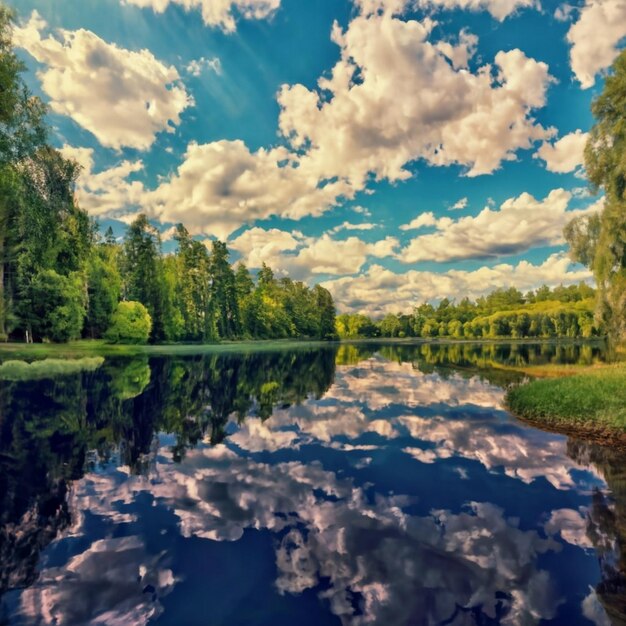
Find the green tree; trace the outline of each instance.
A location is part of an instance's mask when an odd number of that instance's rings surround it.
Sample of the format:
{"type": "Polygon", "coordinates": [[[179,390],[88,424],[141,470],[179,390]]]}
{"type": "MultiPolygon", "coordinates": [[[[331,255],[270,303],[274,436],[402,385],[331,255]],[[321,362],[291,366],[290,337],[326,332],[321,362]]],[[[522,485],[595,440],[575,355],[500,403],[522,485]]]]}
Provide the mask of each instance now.
{"type": "Polygon", "coordinates": [[[85,280],[81,274],[75,273],[67,277],[60,275],[52,269],[40,271],[29,284],[29,300],[32,308],[30,314],[32,330],[36,337],[55,342],[66,342],[79,337],[82,329],[86,310],[85,280]]]}
{"type": "Polygon", "coordinates": [[[212,245],[209,268],[211,308],[215,317],[217,331],[219,338],[231,339],[239,336],[241,329],[241,322],[234,271],[228,261],[229,253],[225,243],[215,240],[212,245]]]}
{"type": "Polygon", "coordinates": [[[111,318],[121,297],[121,277],[118,266],[119,246],[113,243],[102,242],[97,245],[90,257],[87,267],[88,299],[88,306],[84,331],[89,338],[99,338],[103,336],[110,324],[111,318]]]}
{"type": "Polygon", "coordinates": [[[159,233],[148,221],[146,215],[140,214],[129,226],[124,239],[123,252],[121,262],[123,286],[122,291],[124,299],[139,302],[147,308],[152,321],[151,340],[160,342],[166,338],[164,285],[160,262],[161,243],[159,233]]]}
{"type": "Polygon", "coordinates": [[[615,60],[610,75],[606,78],[603,91],[591,106],[596,120],[589,137],[585,150],[585,167],[593,191],[604,191],[605,203],[598,216],[583,220],[579,219],[568,225],[564,232],[574,259],[588,265],[593,271],[598,289],[596,315],[603,322],[610,336],[622,339],[626,334],[626,49],[615,60]]]}
{"type": "Polygon", "coordinates": [[[316,284],[313,291],[316,301],[319,317],[319,338],[323,340],[333,340],[337,338],[336,329],[336,312],[332,296],[328,290],[316,284]]]}
{"type": "Polygon", "coordinates": [[[45,144],[47,133],[44,117],[46,109],[44,104],[37,98],[31,95],[21,76],[25,68],[14,53],[13,44],[13,11],[0,3],[0,337],[7,336],[7,319],[11,316],[14,297],[14,284],[7,284],[7,277],[14,274],[15,259],[20,241],[15,224],[19,207],[21,177],[16,168],[45,144]]]}
{"type": "Polygon", "coordinates": [[[396,315],[392,314],[387,314],[383,319],[380,324],[380,328],[382,336],[387,337],[397,337],[400,331],[401,327],[400,321],[396,315]]]}
{"type": "Polygon", "coordinates": [[[106,340],[110,343],[145,344],[150,337],[152,322],[147,308],[142,303],[131,301],[125,301],[119,303],[112,317],[110,326],[106,332],[105,336],[106,340]]]}
{"type": "Polygon", "coordinates": [[[184,329],[182,335],[186,340],[209,340],[215,338],[214,321],[212,317],[210,306],[210,277],[209,273],[210,263],[208,250],[201,242],[193,240],[185,227],[180,223],[177,227],[175,238],[178,244],[178,249],[176,255],[177,291],[176,295],[177,307],[182,316],[184,329]]]}

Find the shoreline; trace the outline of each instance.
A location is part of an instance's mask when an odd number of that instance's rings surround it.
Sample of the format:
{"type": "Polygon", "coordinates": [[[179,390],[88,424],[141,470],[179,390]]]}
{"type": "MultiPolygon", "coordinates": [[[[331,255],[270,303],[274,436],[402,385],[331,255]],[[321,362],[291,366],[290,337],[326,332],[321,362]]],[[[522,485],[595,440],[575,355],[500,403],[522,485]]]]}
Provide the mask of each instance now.
{"type": "Polygon", "coordinates": [[[127,344],[110,344],[98,339],[84,339],[66,343],[42,343],[0,342],[0,356],[7,354],[54,355],[75,353],[80,354],[100,354],[106,356],[133,354],[193,354],[247,351],[263,351],[295,348],[299,349],[349,345],[391,345],[406,346],[429,345],[478,345],[482,344],[505,345],[534,345],[538,344],[559,345],[598,345],[604,343],[604,338],[505,338],[466,339],[409,337],[411,338],[356,338],[332,340],[298,339],[241,340],[205,344],[199,343],[127,344]]]}
{"type": "Polygon", "coordinates": [[[573,365],[569,366],[539,366],[520,369],[525,374],[532,377],[519,384],[511,386],[505,395],[504,406],[513,416],[523,422],[546,431],[573,436],[607,445],[615,445],[626,448],[626,361],[621,360],[610,364],[573,365]]]}

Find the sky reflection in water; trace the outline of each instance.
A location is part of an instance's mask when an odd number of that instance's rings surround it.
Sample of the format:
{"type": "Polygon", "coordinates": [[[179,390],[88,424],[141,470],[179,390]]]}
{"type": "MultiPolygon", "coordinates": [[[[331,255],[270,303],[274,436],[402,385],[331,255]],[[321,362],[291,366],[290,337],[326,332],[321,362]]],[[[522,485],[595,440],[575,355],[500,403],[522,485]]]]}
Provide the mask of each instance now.
{"type": "Polygon", "coordinates": [[[623,456],[619,453],[530,428],[511,418],[502,408],[504,386],[512,377],[487,365],[548,359],[583,360],[597,356],[591,348],[556,352],[545,347],[349,348],[235,356],[107,361],[100,371],[46,382],[1,383],[4,480],[2,552],[3,614],[8,624],[419,624],[619,624],[625,601],[620,551],[624,534],[623,456]]]}

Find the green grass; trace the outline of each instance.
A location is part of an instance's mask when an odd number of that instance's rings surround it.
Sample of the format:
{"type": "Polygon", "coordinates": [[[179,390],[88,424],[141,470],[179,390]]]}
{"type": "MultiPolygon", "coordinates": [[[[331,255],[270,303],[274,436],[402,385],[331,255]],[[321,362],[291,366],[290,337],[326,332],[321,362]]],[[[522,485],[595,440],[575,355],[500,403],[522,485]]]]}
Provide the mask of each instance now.
{"type": "Polygon", "coordinates": [[[94,371],[100,367],[104,362],[104,358],[99,356],[94,357],[86,357],[78,359],[67,359],[49,358],[31,362],[31,363],[19,360],[8,360],[0,364],[0,380],[15,381],[38,380],[55,378],[58,376],[74,374],[84,371],[94,371]]]}
{"type": "Polygon", "coordinates": [[[224,353],[235,353],[295,349],[318,348],[327,346],[329,342],[321,341],[293,340],[264,340],[224,342],[213,344],[173,344],[143,345],[109,344],[101,340],[83,340],[71,342],[65,344],[43,343],[32,344],[14,343],[0,343],[0,361],[6,356],[26,358],[39,358],[52,356],[68,358],[77,358],[90,355],[109,356],[160,355],[186,355],[224,353]]]}
{"type": "Polygon", "coordinates": [[[591,366],[558,378],[534,380],[511,388],[507,393],[506,402],[511,411],[520,418],[557,430],[576,431],[593,435],[626,437],[626,362],[603,366],[591,366]]]}
{"type": "Polygon", "coordinates": [[[556,344],[579,343],[579,339],[560,338],[544,339],[537,338],[527,339],[499,338],[486,339],[422,338],[355,338],[332,342],[312,340],[283,339],[277,340],[254,340],[228,341],[212,344],[170,344],[148,345],[110,344],[100,340],[79,340],[63,344],[47,343],[36,343],[32,344],[0,342],[0,361],[8,357],[35,359],[49,357],[78,358],[91,355],[108,356],[161,355],[184,355],[259,352],[292,349],[308,349],[340,344],[391,344],[410,345],[433,344],[471,344],[502,343],[506,344],[543,343],[556,344]]]}

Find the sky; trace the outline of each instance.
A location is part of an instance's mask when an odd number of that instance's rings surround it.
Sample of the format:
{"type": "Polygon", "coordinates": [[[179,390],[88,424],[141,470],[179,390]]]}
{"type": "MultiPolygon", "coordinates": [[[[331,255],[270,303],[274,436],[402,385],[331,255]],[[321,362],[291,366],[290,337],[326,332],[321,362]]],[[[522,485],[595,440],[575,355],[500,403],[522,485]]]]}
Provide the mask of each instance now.
{"type": "Polygon", "coordinates": [[[29,71],[24,77],[32,91],[48,103],[53,144],[83,166],[76,190],[80,205],[119,237],[137,214],[144,212],[161,231],[165,251],[173,250],[173,227],[181,221],[198,240],[223,239],[233,255],[254,270],[267,262],[277,274],[324,285],[334,295],[339,310],[366,313],[409,312],[422,301],[478,296],[499,287],[532,288],[591,279],[588,270],[569,261],[561,230],[571,218],[600,210],[603,199],[589,191],[583,168],[583,150],[593,119],[589,109],[611,64],[626,41],[626,0],[579,0],[573,4],[547,0],[11,0],[19,16],[13,39],[29,71]]]}

